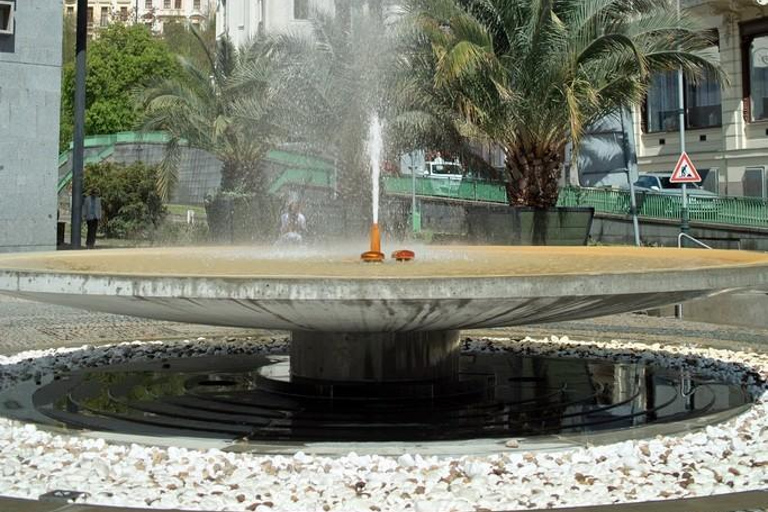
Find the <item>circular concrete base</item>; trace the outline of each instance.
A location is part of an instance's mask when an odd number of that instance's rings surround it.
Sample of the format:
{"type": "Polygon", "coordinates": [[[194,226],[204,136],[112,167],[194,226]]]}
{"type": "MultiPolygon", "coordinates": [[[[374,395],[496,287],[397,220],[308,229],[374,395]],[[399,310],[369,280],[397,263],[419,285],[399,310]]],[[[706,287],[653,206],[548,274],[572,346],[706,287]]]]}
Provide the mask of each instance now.
{"type": "Polygon", "coordinates": [[[291,347],[291,378],[339,382],[396,382],[452,379],[457,377],[459,368],[460,345],[459,330],[443,331],[392,333],[352,333],[293,331],[291,347]]]}
{"type": "Polygon", "coordinates": [[[0,291],[20,298],[106,312],[173,321],[252,328],[283,329],[293,331],[385,333],[389,332],[440,331],[497,327],[579,319],[662,306],[735,289],[768,284],[768,255],[741,251],[680,249],[589,247],[424,247],[413,262],[370,265],[358,261],[359,250],[337,252],[310,249],[294,255],[277,252],[275,248],[220,247],[94,251],[0,255],[0,291]]]}

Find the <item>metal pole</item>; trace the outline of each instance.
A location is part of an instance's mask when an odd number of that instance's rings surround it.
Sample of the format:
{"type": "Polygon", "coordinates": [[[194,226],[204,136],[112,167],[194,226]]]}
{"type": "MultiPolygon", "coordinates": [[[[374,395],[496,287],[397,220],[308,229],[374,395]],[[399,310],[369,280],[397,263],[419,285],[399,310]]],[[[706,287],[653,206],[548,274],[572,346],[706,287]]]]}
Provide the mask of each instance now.
{"type": "MultiPolygon", "coordinates": [[[[684,93],[683,68],[678,69],[678,85],[679,119],[680,141],[680,151],[681,155],[686,151],[685,136],[685,116],[684,93]]],[[[687,195],[687,186],[683,182],[682,189],[681,233],[689,233],[689,217],[687,195]]],[[[681,16],[680,0],[677,0],[677,6],[678,24],[681,16]]]]}
{"type": "Polygon", "coordinates": [[[86,92],[85,88],[88,9],[87,0],[78,0],[77,7],[76,38],[76,64],[74,114],[74,138],[72,180],[71,245],[73,249],[81,248],[82,209],[83,193],[84,136],[86,92]]]}
{"type": "Polygon", "coordinates": [[[628,132],[625,125],[624,106],[620,106],[620,119],[622,131],[622,147],[625,170],[629,186],[630,198],[630,213],[632,217],[635,246],[641,246],[638,217],[634,184],[631,175],[629,163],[628,132]]]}
{"type": "Polygon", "coordinates": [[[138,24],[138,20],[139,16],[138,17],[139,5],[139,0],[137,0],[135,1],[135,5],[134,20],[135,24],[138,24]]]}
{"type": "Polygon", "coordinates": [[[632,181],[629,169],[626,169],[628,182],[629,182],[630,202],[630,212],[632,217],[635,246],[641,246],[638,216],[637,209],[635,191],[633,181],[632,181]]]}
{"type": "Polygon", "coordinates": [[[411,164],[410,166],[411,170],[412,178],[412,216],[411,214],[412,222],[412,231],[417,232],[416,210],[417,205],[416,202],[416,172],[414,160],[414,154],[412,151],[409,156],[411,164]]]}

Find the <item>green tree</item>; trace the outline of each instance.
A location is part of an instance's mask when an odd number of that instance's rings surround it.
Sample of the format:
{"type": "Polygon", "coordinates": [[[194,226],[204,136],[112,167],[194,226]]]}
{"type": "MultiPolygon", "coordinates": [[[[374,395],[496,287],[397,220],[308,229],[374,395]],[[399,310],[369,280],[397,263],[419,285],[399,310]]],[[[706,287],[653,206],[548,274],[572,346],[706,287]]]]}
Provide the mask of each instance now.
{"type": "Polygon", "coordinates": [[[145,238],[155,229],[167,213],[156,189],[158,170],[157,166],[150,166],[140,162],[129,165],[123,165],[110,162],[102,163],[88,166],[85,173],[85,191],[97,189],[101,198],[103,214],[100,229],[106,236],[114,238],[145,238]]]}
{"type": "Polygon", "coordinates": [[[142,126],[146,129],[165,130],[171,137],[167,147],[158,182],[158,188],[164,199],[168,198],[178,179],[178,165],[182,140],[197,148],[205,150],[218,157],[222,162],[221,190],[242,192],[263,195],[266,191],[266,180],[258,168],[261,159],[279,138],[282,131],[275,115],[276,95],[277,91],[274,85],[275,59],[270,56],[262,42],[257,40],[250,46],[236,50],[228,40],[222,38],[213,49],[208,47],[200,36],[199,42],[207,57],[205,65],[199,65],[190,59],[180,58],[181,70],[179,75],[158,81],[140,92],[136,99],[144,114],[142,126]]]}
{"type": "MultiPolygon", "coordinates": [[[[86,102],[85,130],[87,135],[112,133],[133,129],[141,115],[132,101],[130,93],[135,88],[144,86],[154,79],[173,76],[179,74],[179,66],[166,44],[153,36],[148,28],[140,24],[129,26],[118,23],[113,23],[99,32],[99,37],[89,43],[87,55],[86,102]]],[[[71,124],[74,116],[74,102],[75,74],[74,63],[69,63],[64,67],[62,94],[62,124],[71,124]]]]}
{"type": "Polygon", "coordinates": [[[185,21],[166,21],[163,26],[163,32],[162,37],[171,51],[176,55],[187,59],[194,63],[199,67],[204,67],[208,61],[208,53],[205,48],[214,48],[216,43],[215,26],[215,17],[211,17],[199,29],[193,28],[190,24],[185,21]]]}
{"type": "Polygon", "coordinates": [[[636,104],[644,98],[651,73],[682,68],[694,80],[706,71],[722,76],[719,67],[696,52],[711,44],[702,26],[689,14],[679,19],[672,1],[664,0],[409,0],[410,20],[420,32],[421,58],[411,60],[415,75],[424,77],[422,85],[441,106],[459,114],[460,119],[503,147],[506,154],[507,192],[511,204],[545,208],[555,206],[558,195],[558,183],[569,139],[576,148],[587,126],[624,105],[636,104]]]}
{"type": "MultiPolygon", "coordinates": [[[[74,66],[75,57],[76,27],[76,20],[74,15],[70,14],[64,14],[63,22],[62,26],[63,30],[62,43],[62,82],[64,78],[67,69],[74,66]]],[[[73,100],[72,98],[68,103],[63,95],[60,107],[60,114],[59,151],[62,152],[66,151],[73,137],[73,123],[72,114],[67,111],[73,100]]]]}

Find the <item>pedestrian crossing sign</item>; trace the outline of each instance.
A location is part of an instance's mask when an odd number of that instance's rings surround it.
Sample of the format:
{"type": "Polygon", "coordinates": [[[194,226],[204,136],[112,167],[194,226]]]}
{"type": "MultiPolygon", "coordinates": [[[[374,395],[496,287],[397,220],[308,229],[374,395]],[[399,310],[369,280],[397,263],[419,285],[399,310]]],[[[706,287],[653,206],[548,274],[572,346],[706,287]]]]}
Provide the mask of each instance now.
{"type": "Polygon", "coordinates": [[[670,178],[670,182],[675,183],[700,183],[702,179],[687,153],[683,151],[670,178]]]}

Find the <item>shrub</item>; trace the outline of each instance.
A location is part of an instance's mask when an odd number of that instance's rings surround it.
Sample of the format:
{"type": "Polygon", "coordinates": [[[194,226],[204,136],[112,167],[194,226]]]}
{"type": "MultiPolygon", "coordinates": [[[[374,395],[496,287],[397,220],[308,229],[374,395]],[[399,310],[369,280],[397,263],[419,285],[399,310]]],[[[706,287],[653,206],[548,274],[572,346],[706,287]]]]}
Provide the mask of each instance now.
{"type": "Polygon", "coordinates": [[[87,166],[85,174],[85,188],[86,194],[93,186],[98,189],[102,204],[103,215],[99,228],[108,238],[146,238],[155,230],[166,214],[166,210],[156,189],[158,166],[148,166],[141,162],[126,165],[109,162],[105,162],[87,166]]]}

